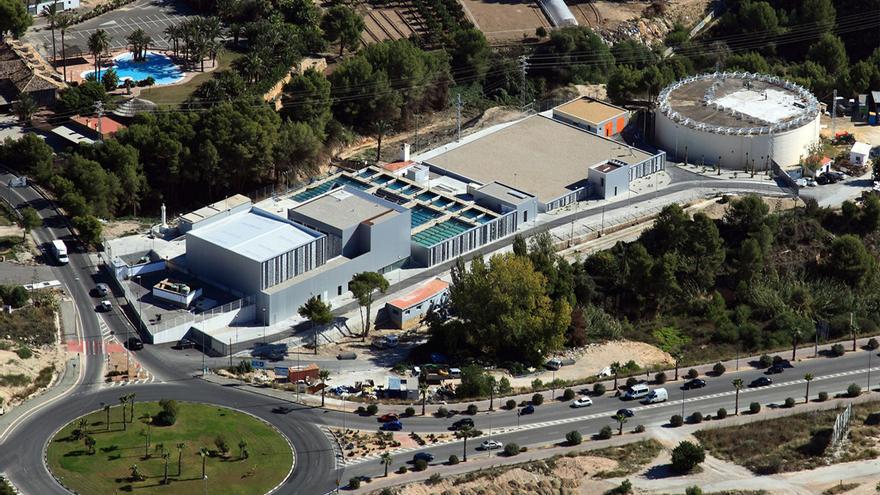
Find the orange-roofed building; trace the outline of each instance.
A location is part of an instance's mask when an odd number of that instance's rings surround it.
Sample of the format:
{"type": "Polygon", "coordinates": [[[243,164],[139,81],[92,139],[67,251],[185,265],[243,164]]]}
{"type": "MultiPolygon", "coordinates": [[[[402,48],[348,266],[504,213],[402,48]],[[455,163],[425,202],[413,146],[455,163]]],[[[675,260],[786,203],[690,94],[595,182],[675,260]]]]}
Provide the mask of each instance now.
{"type": "Polygon", "coordinates": [[[99,118],[95,116],[75,116],[70,119],[74,129],[79,131],[84,135],[93,139],[106,139],[111,137],[120,130],[125,128],[126,126],[115,120],[107,116],[103,116],[99,118]]]}
{"type": "Polygon", "coordinates": [[[393,300],[386,303],[386,309],[388,317],[393,326],[397,328],[403,328],[407,323],[420,318],[431,310],[440,307],[448,301],[450,284],[438,278],[435,278],[402,297],[393,300]]]}

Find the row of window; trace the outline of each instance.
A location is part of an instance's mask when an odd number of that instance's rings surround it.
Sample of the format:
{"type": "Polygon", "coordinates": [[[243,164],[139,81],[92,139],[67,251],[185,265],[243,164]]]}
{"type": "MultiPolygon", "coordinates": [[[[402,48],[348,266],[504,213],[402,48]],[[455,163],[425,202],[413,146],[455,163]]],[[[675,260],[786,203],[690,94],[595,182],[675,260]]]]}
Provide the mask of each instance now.
{"type": "Polygon", "coordinates": [[[326,262],[326,246],[325,237],[321,237],[305,245],[266,261],[261,264],[261,288],[265,289],[279,284],[322,265],[326,262]]]}
{"type": "Polygon", "coordinates": [[[430,266],[447,261],[479,247],[514,233],[517,227],[517,212],[512,212],[481,226],[465,232],[457,236],[432,247],[430,251],[430,266]]]}

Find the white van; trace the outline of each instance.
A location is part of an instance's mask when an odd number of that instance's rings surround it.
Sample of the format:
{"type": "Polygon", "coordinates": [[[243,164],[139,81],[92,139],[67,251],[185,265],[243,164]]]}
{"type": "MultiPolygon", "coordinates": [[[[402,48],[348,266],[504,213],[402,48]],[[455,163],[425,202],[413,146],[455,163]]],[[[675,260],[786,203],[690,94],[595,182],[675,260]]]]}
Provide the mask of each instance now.
{"type": "Polygon", "coordinates": [[[655,389],[648,394],[645,399],[644,402],[648,404],[664,402],[668,399],[668,391],[664,388],[655,389]]]}
{"type": "Polygon", "coordinates": [[[625,399],[630,400],[639,399],[648,396],[650,390],[648,386],[644,384],[640,383],[634,385],[628,389],[625,395],[625,399]]]}

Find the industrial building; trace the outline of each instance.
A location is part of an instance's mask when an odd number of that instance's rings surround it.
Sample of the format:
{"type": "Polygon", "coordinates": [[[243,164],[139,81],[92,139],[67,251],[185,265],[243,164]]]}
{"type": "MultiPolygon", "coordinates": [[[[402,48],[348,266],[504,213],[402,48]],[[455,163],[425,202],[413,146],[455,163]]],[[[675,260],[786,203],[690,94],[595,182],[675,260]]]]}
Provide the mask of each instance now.
{"type": "Polygon", "coordinates": [[[582,97],[559,106],[553,109],[553,115],[556,119],[586,130],[600,136],[610,137],[620,134],[629,122],[629,110],[590,97],[582,97]]]}
{"type": "Polygon", "coordinates": [[[680,160],[690,163],[719,165],[723,168],[767,170],[775,164],[783,168],[798,165],[809,153],[809,148],[819,141],[820,122],[820,105],[815,97],[803,87],[774,76],[741,72],[703,74],[682,79],[663,89],[658,96],[658,107],[655,113],[655,138],[659,145],[680,160]]]}

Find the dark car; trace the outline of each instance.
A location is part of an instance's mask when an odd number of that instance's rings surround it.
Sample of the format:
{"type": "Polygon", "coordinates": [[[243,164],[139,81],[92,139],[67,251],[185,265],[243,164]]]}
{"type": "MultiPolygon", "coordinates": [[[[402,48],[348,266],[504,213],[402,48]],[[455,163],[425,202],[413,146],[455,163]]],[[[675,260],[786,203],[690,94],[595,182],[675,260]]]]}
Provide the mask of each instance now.
{"type": "Polygon", "coordinates": [[[184,339],[179,340],[175,346],[176,349],[186,349],[193,348],[197,345],[196,344],[195,342],[189,339],[184,338],[184,339]]]}
{"type": "Polygon", "coordinates": [[[403,427],[402,428],[402,424],[398,421],[393,421],[383,424],[380,428],[381,430],[388,431],[401,431],[403,427]]]}
{"type": "Polygon", "coordinates": [[[293,411],[293,407],[283,406],[279,406],[272,409],[272,412],[276,414],[287,414],[293,411]]]}
{"type": "Polygon", "coordinates": [[[452,424],[451,428],[454,430],[459,430],[464,427],[468,427],[472,428],[474,427],[474,423],[473,419],[469,418],[462,418],[452,424]]]}
{"type": "Polygon", "coordinates": [[[420,453],[416,453],[413,457],[413,462],[415,462],[419,460],[423,460],[426,462],[431,462],[433,461],[435,457],[433,454],[426,452],[418,452],[420,453]]]}
{"type": "Polygon", "coordinates": [[[131,350],[140,350],[144,347],[143,343],[139,338],[135,337],[130,337],[126,342],[125,347],[131,350]]]}
{"type": "Polygon", "coordinates": [[[535,410],[534,406],[530,404],[522,408],[519,413],[521,415],[525,415],[532,414],[536,411],[535,410]]]}
{"type": "Polygon", "coordinates": [[[761,377],[752,381],[749,385],[751,387],[759,387],[768,386],[772,384],[772,379],[771,379],[767,377],[761,377]]]}
{"type": "Polygon", "coordinates": [[[399,415],[395,413],[389,413],[381,416],[377,418],[378,421],[382,423],[397,422],[399,422],[399,415]]]}
{"type": "Polygon", "coordinates": [[[688,390],[702,388],[706,386],[706,381],[702,379],[697,378],[689,381],[685,382],[682,388],[688,390]]]}
{"type": "Polygon", "coordinates": [[[627,418],[632,418],[635,414],[633,410],[624,408],[617,411],[616,415],[621,415],[627,418]]]}
{"type": "Polygon", "coordinates": [[[773,365],[767,369],[766,373],[769,374],[778,374],[783,372],[784,371],[784,367],[780,364],[775,364],[777,365],[773,365]]]}
{"type": "Polygon", "coordinates": [[[816,178],[816,182],[820,185],[826,185],[834,182],[836,182],[831,179],[825,174],[821,174],[816,178]]]}

